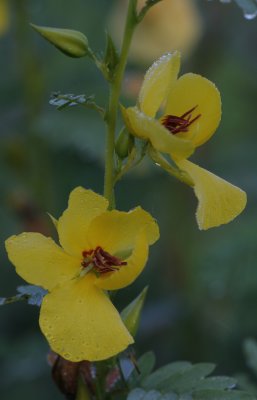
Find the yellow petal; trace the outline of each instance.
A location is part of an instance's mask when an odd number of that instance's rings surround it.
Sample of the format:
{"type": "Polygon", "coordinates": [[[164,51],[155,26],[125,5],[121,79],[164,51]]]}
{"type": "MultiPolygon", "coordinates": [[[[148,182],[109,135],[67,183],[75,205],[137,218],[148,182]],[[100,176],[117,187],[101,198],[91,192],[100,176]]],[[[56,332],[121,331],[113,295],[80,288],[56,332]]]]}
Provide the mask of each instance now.
{"type": "Polygon", "coordinates": [[[145,140],[149,140],[154,148],[159,151],[170,154],[178,159],[185,158],[189,157],[193,152],[194,148],[191,141],[182,139],[176,135],[172,135],[167,129],[162,126],[160,122],[154,119],[147,116],[143,113],[136,107],[131,107],[123,111],[123,114],[128,125],[128,127],[132,134],[140,138],[145,140]]]}
{"type": "Polygon", "coordinates": [[[55,244],[53,240],[38,233],[23,233],[17,236],[13,236],[6,240],[5,244],[9,259],[14,265],[18,274],[29,283],[41,286],[48,290],[52,290],[56,285],[74,277],[80,271],[80,260],[70,256],[63,251],[59,246],[55,244]]]}
{"type": "Polygon", "coordinates": [[[162,56],[156,61],[152,65],[148,70],[145,75],[143,83],[140,91],[138,101],[140,110],[150,117],[154,117],[163,102],[166,98],[167,94],[176,80],[179,71],[180,65],[180,53],[176,51],[173,53],[168,53],[162,56]]]}
{"type": "Polygon", "coordinates": [[[106,290],[115,290],[120,289],[129,285],[139,276],[143,269],[147,261],[148,257],[148,242],[144,232],[140,233],[136,240],[135,246],[133,251],[129,258],[126,259],[127,265],[122,266],[119,270],[114,272],[107,275],[103,274],[96,280],[96,285],[106,290]]]}
{"type": "Polygon", "coordinates": [[[90,190],[87,190],[81,187],[77,187],[70,194],[68,207],[58,221],[58,227],[59,239],[62,246],[69,254],[75,255],[80,257],[83,250],[88,248],[88,228],[92,220],[97,216],[106,211],[108,205],[108,201],[104,197],[97,194],[90,190]]]}
{"type": "Polygon", "coordinates": [[[194,190],[199,202],[196,214],[197,221],[200,229],[206,229],[230,222],[232,220],[242,212],[245,207],[247,199],[245,192],[233,185],[204,169],[186,160],[184,160],[177,163],[180,169],[186,171],[194,182],[194,190]]]}
{"type": "Polygon", "coordinates": [[[111,357],[126,349],[129,344],[133,343],[133,339],[125,327],[118,312],[103,291],[94,285],[95,276],[89,273],[82,278],[72,280],[57,288],[45,297],[42,304],[40,316],[40,326],[49,343],[52,350],[68,360],[76,362],[84,360],[93,361],[103,360],[111,357]]]}
{"type": "Polygon", "coordinates": [[[140,207],[138,207],[128,212],[124,212],[115,210],[111,211],[108,211],[97,217],[93,220],[90,226],[90,248],[93,249],[100,245],[105,250],[111,254],[121,253],[133,249],[137,235],[140,231],[144,231],[146,236],[148,245],[157,241],[159,237],[159,230],[157,224],[150,214],[145,211],[140,207]]]}
{"type": "Polygon", "coordinates": [[[200,114],[201,116],[189,127],[189,131],[185,133],[178,133],[177,136],[184,138],[191,139],[195,147],[199,146],[208,140],[213,135],[219,124],[221,117],[221,104],[220,93],[214,84],[207,79],[199,75],[189,73],[182,76],[176,81],[169,94],[165,111],[165,115],[170,115],[181,116],[194,107],[197,106],[192,115],[193,118],[200,114]]]}

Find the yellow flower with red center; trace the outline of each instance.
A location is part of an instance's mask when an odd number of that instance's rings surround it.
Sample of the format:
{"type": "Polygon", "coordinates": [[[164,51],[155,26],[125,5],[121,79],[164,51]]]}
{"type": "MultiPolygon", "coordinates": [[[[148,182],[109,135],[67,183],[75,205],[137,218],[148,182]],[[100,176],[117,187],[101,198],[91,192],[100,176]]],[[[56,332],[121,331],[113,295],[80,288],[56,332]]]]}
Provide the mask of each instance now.
{"type": "Polygon", "coordinates": [[[40,326],[52,349],[65,358],[72,361],[78,361],[85,360],[94,361],[106,359],[126,349],[129,344],[133,343],[133,339],[123,323],[119,314],[111,302],[105,291],[120,289],[132,283],[142,271],[148,258],[148,247],[158,239],[159,235],[158,226],[150,214],[138,207],[127,213],[115,210],[108,211],[108,200],[90,190],[79,187],[71,191],[68,207],[56,223],[59,237],[60,247],[53,240],[38,233],[25,233],[7,238],[6,247],[9,258],[16,268],[17,273],[24,279],[30,283],[41,286],[50,292],[43,299],[40,314],[40,326]]]}
{"type": "Polygon", "coordinates": [[[221,104],[220,93],[213,83],[200,75],[189,73],[185,74],[178,78],[178,74],[180,67],[180,52],[164,55],[153,64],[146,73],[140,90],[137,107],[123,108],[123,116],[126,124],[131,133],[140,138],[149,141],[155,150],[168,154],[182,172],[186,173],[191,182],[199,202],[196,214],[197,221],[200,229],[206,229],[226,223],[235,218],[244,208],[246,204],[246,195],[244,191],[187,160],[197,147],[203,144],[213,135],[219,124],[221,117],[221,104]],[[160,119],[155,118],[158,111],[162,114],[160,119]]]}

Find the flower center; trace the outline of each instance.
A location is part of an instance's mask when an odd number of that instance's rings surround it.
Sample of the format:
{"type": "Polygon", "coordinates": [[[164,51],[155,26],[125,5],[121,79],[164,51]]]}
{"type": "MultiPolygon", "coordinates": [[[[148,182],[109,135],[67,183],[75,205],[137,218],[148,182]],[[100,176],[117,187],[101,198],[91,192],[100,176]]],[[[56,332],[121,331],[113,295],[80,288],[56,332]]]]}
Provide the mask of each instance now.
{"type": "Polygon", "coordinates": [[[197,107],[197,105],[182,115],[181,116],[167,115],[162,118],[162,125],[169,130],[172,134],[176,134],[182,132],[188,132],[188,129],[190,125],[191,125],[202,116],[199,114],[195,117],[192,120],[192,114],[197,107]]]}
{"type": "Polygon", "coordinates": [[[81,266],[85,269],[89,270],[93,270],[98,273],[101,274],[105,273],[112,272],[119,270],[122,265],[127,265],[127,262],[123,261],[117,257],[114,256],[105,251],[98,245],[94,250],[83,251],[82,256],[83,254],[83,260],[81,266]]]}

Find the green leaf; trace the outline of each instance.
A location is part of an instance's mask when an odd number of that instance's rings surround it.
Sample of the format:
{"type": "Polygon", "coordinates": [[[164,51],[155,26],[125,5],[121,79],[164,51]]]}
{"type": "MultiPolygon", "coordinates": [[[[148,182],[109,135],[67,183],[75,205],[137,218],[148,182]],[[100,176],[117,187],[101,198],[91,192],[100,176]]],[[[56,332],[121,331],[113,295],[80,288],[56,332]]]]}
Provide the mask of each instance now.
{"type": "Polygon", "coordinates": [[[136,335],[138,328],[141,314],[148,288],[149,287],[145,287],[138,297],[131,302],[121,313],[121,317],[126,327],[133,337],[136,335]]]}
{"type": "Polygon", "coordinates": [[[199,382],[196,389],[198,390],[209,389],[216,389],[218,390],[231,389],[235,387],[237,382],[236,379],[228,377],[219,376],[215,376],[213,377],[209,377],[199,382]]]}
{"type": "Polygon", "coordinates": [[[139,388],[136,388],[130,392],[127,398],[127,400],[162,400],[162,395],[159,391],[153,390],[147,392],[139,388]]]}
{"type": "Polygon", "coordinates": [[[105,111],[94,102],[94,96],[87,96],[84,94],[79,95],[69,94],[62,94],[59,92],[56,92],[52,93],[51,98],[49,102],[49,104],[55,106],[59,110],[63,110],[64,108],[78,106],[82,106],[87,108],[94,109],[99,112],[103,116],[104,112],[105,111]]]}
{"type": "Polygon", "coordinates": [[[239,373],[241,374],[236,374],[236,377],[237,383],[240,389],[247,391],[247,392],[255,395],[256,397],[257,393],[257,388],[256,384],[252,381],[248,375],[243,373],[239,373]]]}
{"type": "Polygon", "coordinates": [[[32,285],[25,285],[23,286],[19,286],[17,289],[18,292],[22,295],[26,295],[28,304],[40,306],[42,302],[43,298],[47,293],[47,291],[42,288],[38,286],[32,285]]]}
{"type": "Polygon", "coordinates": [[[194,392],[192,396],[193,400],[255,400],[255,397],[245,392],[241,391],[233,391],[213,390],[201,390],[203,391],[198,391],[194,392]]]}
{"type": "Polygon", "coordinates": [[[189,370],[182,372],[177,373],[170,377],[167,381],[163,383],[162,387],[166,392],[171,390],[177,393],[181,394],[189,392],[196,388],[200,380],[211,373],[215,369],[215,365],[210,363],[201,363],[193,365],[189,370]]]}
{"type": "Polygon", "coordinates": [[[127,400],[142,400],[146,392],[142,389],[140,388],[136,388],[130,392],[127,398],[127,400]]]}
{"type": "Polygon", "coordinates": [[[137,369],[134,369],[130,377],[129,378],[129,383],[130,387],[134,387],[139,385],[141,381],[143,381],[152,371],[154,367],[155,363],[155,356],[153,352],[149,351],[141,356],[137,361],[137,369]]]}
{"type": "Polygon", "coordinates": [[[154,353],[151,351],[149,351],[141,356],[138,360],[138,367],[140,371],[140,379],[141,381],[147,377],[152,371],[155,365],[156,359],[154,353]]]}
{"type": "Polygon", "coordinates": [[[17,289],[18,294],[14,296],[6,298],[0,298],[0,305],[4,305],[13,303],[19,301],[26,300],[28,304],[40,306],[42,302],[43,298],[47,293],[47,291],[42,288],[38,286],[30,285],[25,285],[23,286],[19,286],[17,289]]]}
{"type": "Polygon", "coordinates": [[[174,362],[160,368],[142,381],[142,387],[148,390],[155,388],[156,389],[162,387],[163,383],[166,381],[175,374],[180,374],[190,369],[192,364],[190,362],[182,361],[177,361],[179,362],[174,362]]]}

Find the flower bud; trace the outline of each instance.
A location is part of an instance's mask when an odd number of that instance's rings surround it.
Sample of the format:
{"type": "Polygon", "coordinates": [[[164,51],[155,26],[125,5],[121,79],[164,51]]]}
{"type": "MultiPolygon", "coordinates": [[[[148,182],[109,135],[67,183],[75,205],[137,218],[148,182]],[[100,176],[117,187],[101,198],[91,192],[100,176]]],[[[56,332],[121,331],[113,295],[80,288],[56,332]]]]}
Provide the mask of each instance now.
{"type": "Polygon", "coordinates": [[[115,150],[120,159],[124,159],[128,156],[132,149],[134,144],[134,137],[130,134],[126,128],[123,128],[120,133],[117,139],[115,146],[115,150]]]}
{"type": "Polygon", "coordinates": [[[31,24],[32,28],[48,41],[52,44],[62,52],[68,56],[76,58],[83,57],[89,54],[88,40],[84,34],[78,31],[67,29],[61,29],[49,27],[44,27],[31,24]]]}

